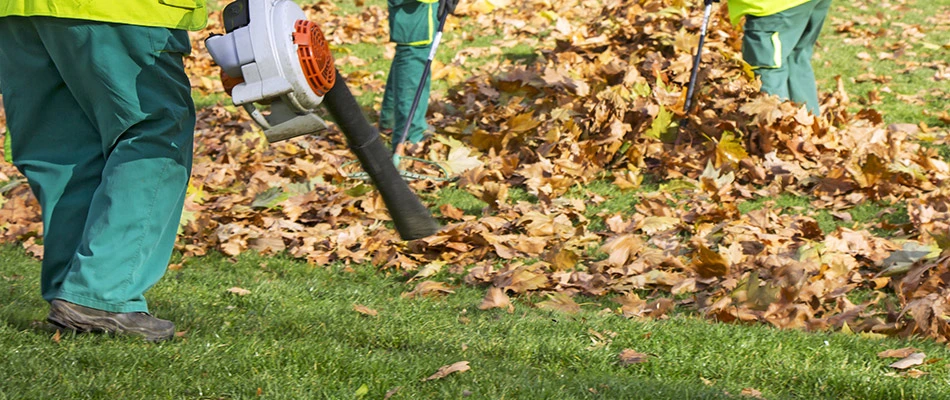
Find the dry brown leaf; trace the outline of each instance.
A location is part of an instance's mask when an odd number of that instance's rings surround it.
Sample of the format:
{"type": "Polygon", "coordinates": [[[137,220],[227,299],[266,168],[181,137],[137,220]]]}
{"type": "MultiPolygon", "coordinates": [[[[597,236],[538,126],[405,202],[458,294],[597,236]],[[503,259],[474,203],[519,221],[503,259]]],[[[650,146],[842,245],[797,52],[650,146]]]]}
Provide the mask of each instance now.
{"type": "Polygon", "coordinates": [[[431,281],[423,281],[416,285],[416,286],[412,291],[401,294],[401,297],[410,299],[425,296],[437,296],[454,293],[455,292],[443,282],[431,281]]]}
{"type": "Polygon", "coordinates": [[[496,287],[492,287],[487,291],[486,295],[478,307],[481,310],[486,310],[494,308],[505,308],[510,313],[514,311],[514,307],[506,293],[500,288],[496,287]]]}
{"type": "Polygon", "coordinates": [[[904,358],[909,356],[917,351],[917,349],[912,347],[906,347],[898,349],[891,349],[880,352],[876,355],[880,358],[904,358]]]}
{"type": "Polygon", "coordinates": [[[917,352],[909,355],[904,358],[889,365],[889,367],[897,369],[906,369],[916,365],[920,365],[924,363],[925,355],[924,353],[917,352]]]}
{"type": "Polygon", "coordinates": [[[459,373],[467,371],[471,369],[469,365],[469,361],[461,361],[440,367],[435,373],[430,376],[421,380],[424,382],[434,380],[441,379],[452,373],[459,373]]]}
{"type": "Polygon", "coordinates": [[[361,314],[375,317],[378,316],[378,311],[374,309],[372,309],[364,305],[358,304],[354,304],[353,307],[354,311],[355,311],[361,314]]]}
{"type": "Polygon", "coordinates": [[[723,277],[729,273],[729,264],[722,255],[700,244],[697,247],[697,253],[691,265],[694,271],[703,278],[723,277]]]}
{"type": "Polygon", "coordinates": [[[630,365],[644,363],[648,361],[649,355],[644,353],[641,353],[628,348],[623,350],[619,354],[619,358],[621,365],[630,365]]]}
{"type": "Polygon", "coordinates": [[[579,312],[581,308],[568,294],[561,292],[557,292],[548,295],[548,300],[538,303],[537,306],[539,308],[557,311],[571,314],[579,312]]]}
{"type": "Polygon", "coordinates": [[[228,289],[227,288],[227,292],[234,294],[238,296],[243,296],[251,294],[251,291],[243,288],[237,287],[232,287],[228,289]]]}

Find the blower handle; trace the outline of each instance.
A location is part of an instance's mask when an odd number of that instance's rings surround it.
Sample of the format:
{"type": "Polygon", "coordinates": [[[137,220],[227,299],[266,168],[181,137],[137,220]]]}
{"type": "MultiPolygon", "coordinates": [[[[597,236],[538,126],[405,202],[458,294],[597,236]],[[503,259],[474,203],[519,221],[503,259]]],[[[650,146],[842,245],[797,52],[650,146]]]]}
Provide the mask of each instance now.
{"type": "Polygon", "coordinates": [[[392,155],[382,142],[378,132],[367,120],[362,113],[360,106],[349,90],[343,77],[337,69],[334,86],[325,94],[323,103],[335,122],[347,139],[349,146],[381,195],[398,233],[403,240],[412,240],[430,236],[440,229],[439,224],[403,179],[391,160],[392,155]]]}

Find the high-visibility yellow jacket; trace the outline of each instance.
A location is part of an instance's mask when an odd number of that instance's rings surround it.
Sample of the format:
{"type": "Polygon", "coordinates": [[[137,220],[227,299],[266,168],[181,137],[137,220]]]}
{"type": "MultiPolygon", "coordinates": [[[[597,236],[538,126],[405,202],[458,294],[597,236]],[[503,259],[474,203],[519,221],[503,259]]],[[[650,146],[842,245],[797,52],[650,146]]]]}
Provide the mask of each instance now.
{"type": "Polygon", "coordinates": [[[199,30],[206,25],[208,15],[204,0],[0,0],[0,16],[44,16],[87,20],[145,26],[163,27],[190,30],[199,30]]]}
{"type": "Polygon", "coordinates": [[[746,15],[761,16],[771,15],[800,5],[812,0],[728,0],[728,6],[731,22],[737,25],[740,21],[741,17],[746,15]]]}

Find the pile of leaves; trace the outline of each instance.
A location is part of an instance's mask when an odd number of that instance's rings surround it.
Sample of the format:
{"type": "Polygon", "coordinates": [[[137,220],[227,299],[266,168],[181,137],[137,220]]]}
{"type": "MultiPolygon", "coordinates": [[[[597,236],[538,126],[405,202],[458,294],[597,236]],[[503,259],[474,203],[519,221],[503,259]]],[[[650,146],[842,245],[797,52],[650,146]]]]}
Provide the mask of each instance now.
{"type": "MultiPolygon", "coordinates": [[[[694,3],[681,0],[573,0],[564,2],[482,0],[459,4],[460,23],[495,29],[507,39],[490,48],[466,49],[471,34],[460,33],[442,46],[459,50],[452,63],[436,66],[433,76],[453,86],[431,103],[429,121],[441,133],[414,151],[460,177],[454,182],[419,180],[410,184],[431,205],[438,190],[450,187],[465,191],[488,204],[477,216],[445,203],[436,210],[445,228],[430,237],[405,243],[394,233],[382,200],[368,183],[348,178],[346,167],[354,159],[339,131],[269,145],[244,114],[231,106],[199,109],[195,161],[177,248],[189,258],[215,250],[234,256],[249,249],[267,254],[285,253],[317,265],[370,262],[383,270],[415,275],[408,296],[450,294],[453,283],[431,278],[444,269],[488,290],[481,308],[510,307],[509,295],[539,292],[549,297],[537,305],[569,312],[580,308],[571,296],[614,296],[617,314],[629,318],[662,318],[676,307],[724,322],[765,322],[778,327],[857,332],[868,335],[930,336],[939,341],[950,339],[950,291],[945,283],[950,276],[950,168],[930,145],[948,143],[946,132],[913,124],[886,125],[876,110],[849,111],[850,97],[843,89],[823,94],[821,117],[762,93],[739,51],[742,33],[729,23],[723,6],[711,21],[693,113],[683,113],[685,92],[701,20],[694,3]],[[850,220],[849,210],[867,202],[887,205],[879,223],[860,229],[839,228],[825,232],[806,209],[827,210],[837,219],[850,220]],[[589,211],[610,200],[584,188],[596,181],[607,181],[637,200],[633,210],[591,216],[589,211]],[[472,69],[466,58],[501,53],[500,48],[525,43],[537,49],[535,61],[525,62],[502,58],[472,69]],[[799,213],[786,213],[767,200],[761,208],[742,213],[742,203],[780,197],[783,193],[812,199],[799,213]],[[910,220],[894,222],[884,216],[905,206],[910,220]],[[531,201],[511,199],[513,189],[528,193],[531,201]],[[650,183],[659,190],[641,190],[650,183]]],[[[364,62],[343,51],[347,45],[366,42],[386,45],[386,11],[376,6],[343,17],[329,1],[305,7],[339,51],[337,65],[357,70],[346,76],[353,92],[379,91],[384,84],[380,75],[358,69],[364,62]]],[[[35,201],[12,167],[4,166],[4,202],[0,212],[3,240],[17,240],[37,252],[41,226],[35,201]]],[[[195,34],[195,52],[187,60],[194,90],[208,94],[221,92],[216,70],[199,40],[221,29],[214,14],[208,30],[195,34]]],[[[861,34],[853,27],[842,34],[861,34]]]]}

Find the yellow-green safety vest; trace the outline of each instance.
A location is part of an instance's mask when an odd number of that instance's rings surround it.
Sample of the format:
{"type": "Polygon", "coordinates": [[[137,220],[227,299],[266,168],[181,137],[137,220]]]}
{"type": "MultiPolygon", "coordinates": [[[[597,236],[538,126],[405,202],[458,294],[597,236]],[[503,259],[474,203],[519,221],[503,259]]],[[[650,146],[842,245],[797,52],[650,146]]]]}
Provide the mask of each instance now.
{"type": "Polygon", "coordinates": [[[728,6],[731,22],[737,26],[741,18],[746,15],[761,16],[771,15],[786,10],[811,1],[812,0],[728,0],[728,6]]]}
{"type": "Polygon", "coordinates": [[[136,25],[192,30],[201,30],[207,23],[208,14],[204,0],[0,0],[0,17],[9,16],[44,16],[136,25]]]}

